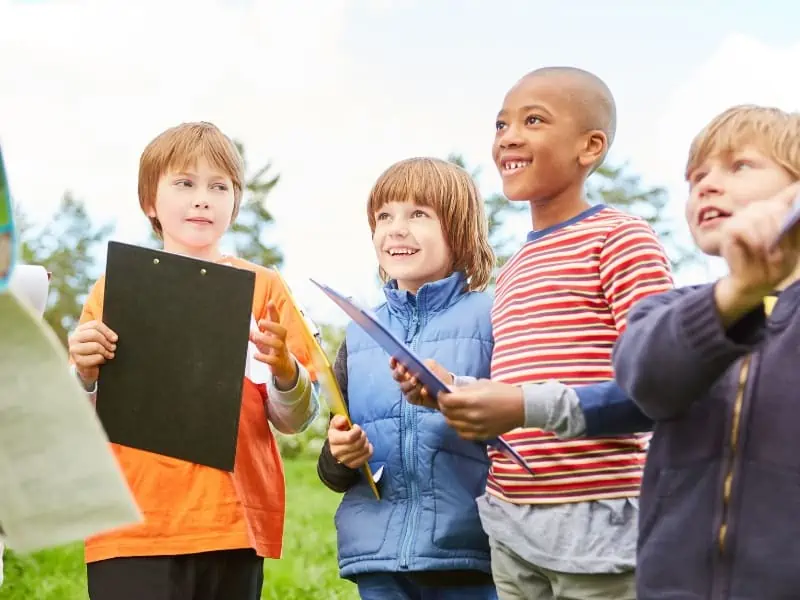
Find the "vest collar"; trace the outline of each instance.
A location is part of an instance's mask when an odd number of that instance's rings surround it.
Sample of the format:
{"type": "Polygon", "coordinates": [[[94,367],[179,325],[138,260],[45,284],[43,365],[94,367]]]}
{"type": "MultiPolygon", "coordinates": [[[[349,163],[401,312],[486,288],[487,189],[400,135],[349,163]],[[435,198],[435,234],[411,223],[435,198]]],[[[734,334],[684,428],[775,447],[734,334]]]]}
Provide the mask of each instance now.
{"type": "Polygon", "coordinates": [[[430,313],[442,310],[453,304],[465,291],[466,279],[463,273],[456,272],[445,278],[434,282],[427,283],[420,287],[416,295],[404,290],[398,290],[396,280],[391,280],[383,287],[388,307],[391,312],[404,315],[416,309],[420,312],[430,313]]]}

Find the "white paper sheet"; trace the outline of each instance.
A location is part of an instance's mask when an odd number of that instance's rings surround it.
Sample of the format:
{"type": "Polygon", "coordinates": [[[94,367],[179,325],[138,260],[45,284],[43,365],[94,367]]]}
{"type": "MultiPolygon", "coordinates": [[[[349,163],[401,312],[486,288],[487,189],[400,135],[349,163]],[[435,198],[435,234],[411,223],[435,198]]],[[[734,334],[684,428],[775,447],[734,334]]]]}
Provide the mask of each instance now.
{"type": "Polygon", "coordinates": [[[49,287],[49,280],[47,272],[43,266],[37,265],[16,265],[10,278],[9,284],[9,288],[19,299],[24,301],[41,317],[45,311],[48,297],[49,287]]]}
{"type": "Polygon", "coordinates": [[[70,372],[66,352],[54,334],[30,307],[11,292],[0,293],[0,521],[8,548],[23,552],[80,540],[109,529],[140,522],[141,516],[112,452],[106,436],[86,395],[70,372]]]}

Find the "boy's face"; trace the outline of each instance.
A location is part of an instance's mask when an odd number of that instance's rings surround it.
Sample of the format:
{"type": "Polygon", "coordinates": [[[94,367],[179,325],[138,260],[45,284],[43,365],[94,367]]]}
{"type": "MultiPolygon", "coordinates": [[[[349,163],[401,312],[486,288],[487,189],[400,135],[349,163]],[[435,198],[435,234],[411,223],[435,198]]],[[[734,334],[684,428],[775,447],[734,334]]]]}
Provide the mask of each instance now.
{"type": "Polygon", "coordinates": [[[389,202],[376,211],[375,218],[376,224],[373,236],[373,242],[379,264],[388,277],[397,281],[398,287],[415,293],[423,284],[447,277],[452,271],[453,259],[438,216],[432,208],[409,202],[389,202]]]}
{"type": "Polygon", "coordinates": [[[234,207],[234,191],[233,184],[229,176],[212,168],[204,158],[200,158],[193,167],[182,171],[168,170],[159,180],[154,207],[147,212],[148,216],[158,218],[160,222],[166,250],[191,255],[215,250],[220,239],[230,225],[234,207]]]}
{"type": "Polygon", "coordinates": [[[494,161],[502,177],[504,195],[510,200],[536,201],[553,197],[575,182],[581,180],[586,165],[582,164],[582,150],[586,144],[586,135],[576,117],[577,108],[572,94],[577,84],[565,76],[551,75],[537,76],[525,77],[510,90],[497,117],[495,138],[492,151],[494,161]]]}
{"type": "Polygon", "coordinates": [[[686,218],[695,243],[705,254],[717,256],[720,252],[721,230],[727,218],[751,202],[768,199],[793,182],[792,177],[778,164],[753,146],[746,146],[736,152],[720,154],[709,157],[689,174],[690,195],[686,207],[686,218]]]}

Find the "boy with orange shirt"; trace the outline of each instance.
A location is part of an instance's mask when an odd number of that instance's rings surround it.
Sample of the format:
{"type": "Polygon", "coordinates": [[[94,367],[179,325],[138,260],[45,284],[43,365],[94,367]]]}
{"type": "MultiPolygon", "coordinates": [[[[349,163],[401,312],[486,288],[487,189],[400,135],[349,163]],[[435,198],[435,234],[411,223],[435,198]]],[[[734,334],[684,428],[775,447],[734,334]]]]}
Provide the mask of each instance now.
{"type": "MultiPolygon", "coordinates": [[[[270,270],[220,252],[219,241],[238,213],[244,184],[243,162],[233,143],[211,123],[186,123],[163,132],[148,145],[140,159],[139,194],[141,208],[164,243],[164,250],[256,272],[253,313],[259,328],[250,335],[257,349],[255,359],[267,364],[273,375],[267,383],[258,385],[245,377],[235,467],[232,473],[119,445],[111,444],[144,516],[144,523],[106,533],[86,540],[88,588],[91,600],[253,600],[260,598],[263,581],[263,558],[280,558],[285,510],[283,466],[268,420],[285,433],[301,432],[318,413],[317,392],[307,368],[311,353],[302,341],[301,328],[288,309],[289,297],[278,276],[270,270]]],[[[78,377],[90,394],[94,394],[101,365],[114,357],[118,336],[101,322],[105,280],[101,278],[92,289],[81,316],[81,324],[69,338],[69,352],[78,377]]]]}

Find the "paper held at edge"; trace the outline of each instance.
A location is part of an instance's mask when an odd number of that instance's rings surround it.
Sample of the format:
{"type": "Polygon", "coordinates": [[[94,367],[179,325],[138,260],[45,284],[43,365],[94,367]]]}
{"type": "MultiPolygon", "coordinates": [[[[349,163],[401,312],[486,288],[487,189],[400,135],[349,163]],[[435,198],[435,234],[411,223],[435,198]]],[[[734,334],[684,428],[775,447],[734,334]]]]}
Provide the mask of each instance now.
{"type": "Polygon", "coordinates": [[[0,522],[4,535],[1,539],[12,549],[25,552],[80,540],[106,530],[140,522],[141,515],[112,453],[107,438],[85,393],[70,371],[65,351],[53,332],[41,319],[46,303],[48,283],[45,268],[29,265],[16,265],[7,291],[0,294],[0,488],[0,522]]]}

